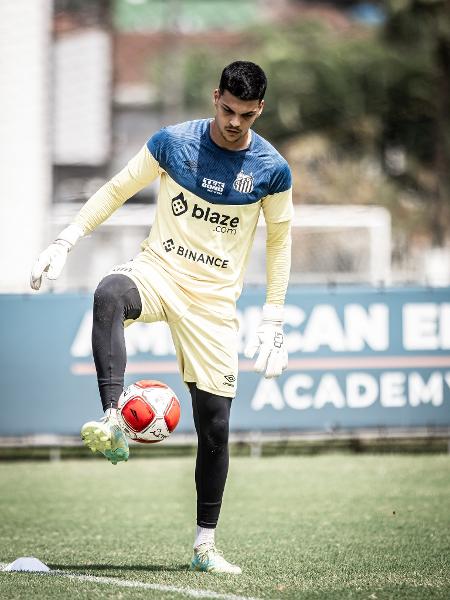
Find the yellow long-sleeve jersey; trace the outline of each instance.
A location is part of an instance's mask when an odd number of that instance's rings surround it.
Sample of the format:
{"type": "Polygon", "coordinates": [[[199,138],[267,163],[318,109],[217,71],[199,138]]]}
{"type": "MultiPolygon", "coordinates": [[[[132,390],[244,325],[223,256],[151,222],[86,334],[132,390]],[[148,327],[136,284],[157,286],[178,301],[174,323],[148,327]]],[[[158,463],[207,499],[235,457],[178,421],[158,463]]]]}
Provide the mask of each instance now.
{"type": "Polygon", "coordinates": [[[285,160],[265,139],[253,132],[249,148],[241,151],[231,151],[218,147],[210,137],[210,120],[199,120],[164,128],[154,135],[125,168],[95,193],[81,209],[75,220],[84,233],[90,232],[105,220],[130,197],[160,176],[160,184],[155,219],[148,237],[142,244],[143,255],[166,276],[173,279],[183,290],[190,301],[208,306],[212,311],[230,315],[241,292],[244,275],[261,209],[267,225],[267,289],[266,302],[274,304],[283,304],[289,278],[291,245],[290,224],[292,213],[292,195],[290,170],[285,160]]]}

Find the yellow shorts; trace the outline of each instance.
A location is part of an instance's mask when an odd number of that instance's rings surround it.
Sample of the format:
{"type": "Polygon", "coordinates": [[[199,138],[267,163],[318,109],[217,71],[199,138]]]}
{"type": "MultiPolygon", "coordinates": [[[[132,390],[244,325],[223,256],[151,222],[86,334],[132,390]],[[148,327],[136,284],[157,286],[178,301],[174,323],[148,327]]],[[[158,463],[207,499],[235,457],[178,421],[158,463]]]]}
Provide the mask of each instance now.
{"type": "MultiPolygon", "coordinates": [[[[181,376],[186,383],[195,382],[199,389],[218,395],[234,398],[237,384],[238,358],[237,348],[238,340],[238,322],[236,318],[225,318],[209,309],[205,299],[205,305],[193,304],[169,274],[164,272],[162,268],[146,260],[141,260],[139,254],[135,259],[112,269],[109,274],[123,274],[134,280],[140,295],[142,306],[141,314],[135,321],[148,322],[164,321],[168,323],[175,348],[181,376]]],[[[127,320],[125,326],[132,324],[135,320],[127,320]]]]}

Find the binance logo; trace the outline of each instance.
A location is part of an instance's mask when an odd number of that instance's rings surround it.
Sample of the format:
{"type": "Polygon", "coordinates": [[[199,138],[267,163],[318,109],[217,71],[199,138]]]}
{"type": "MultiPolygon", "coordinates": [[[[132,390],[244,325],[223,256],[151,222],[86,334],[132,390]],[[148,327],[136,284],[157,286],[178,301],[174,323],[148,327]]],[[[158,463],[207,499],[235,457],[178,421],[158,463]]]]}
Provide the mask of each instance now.
{"type": "Polygon", "coordinates": [[[177,196],[173,198],[172,197],[171,203],[172,211],[175,216],[179,216],[183,214],[188,211],[188,206],[187,202],[184,197],[183,193],[182,192],[177,196]]]}
{"type": "Polygon", "coordinates": [[[169,239],[163,242],[163,246],[166,252],[169,252],[175,249],[175,245],[173,239],[169,239]]]}

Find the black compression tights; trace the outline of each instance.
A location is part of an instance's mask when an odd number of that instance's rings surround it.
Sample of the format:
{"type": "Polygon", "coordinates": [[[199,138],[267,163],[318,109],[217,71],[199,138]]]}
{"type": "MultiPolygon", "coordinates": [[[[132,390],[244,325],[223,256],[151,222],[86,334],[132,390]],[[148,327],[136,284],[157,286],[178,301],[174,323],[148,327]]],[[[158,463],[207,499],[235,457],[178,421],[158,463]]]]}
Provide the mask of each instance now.
{"type": "MultiPolygon", "coordinates": [[[[133,281],[125,275],[113,274],[106,277],[101,281],[94,295],[92,342],[93,352],[97,373],[98,383],[103,409],[117,406],[118,400],[123,390],[126,361],[126,351],[123,322],[127,319],[137,319],[141,313],[142,307],[138,290],[133,281]]],[[[220,396],[198,389],[195,383],[189,383],[192,400],[193,416],[198,438],[198,445],[195,475],[197,494],[197,524],[202,527],[213,528],[217,525],[229,464],[228,443],[229,419],[232,398],[220,396]]]]}
{"type": "Polygon", "coordinates": [[[191,392],[194,421],[198,439],[198,444],[195,477],[197,493],[197,524],[202,527],[209,528],[215,528],[218,520],[228,471],[229,459],[228,444],[229,418],[232,399],[214,394],[198,389],[194,383],[190,383],[189,387],[191,392]]]}
{"type": "Polygon", "coordinates": [[[93,355],[97,372],[98,386],[104,411],[111,407],[116,407],[124,385],[124,375],[126,364],[126,350],[124,334],[124,320],[138,318],[141,313],[142,307],[139,293],[137,287],[129,277],[119,274],[113,274],[107,276],[101,281],[96,290],[94,296],[92,340],[93,355]]]}

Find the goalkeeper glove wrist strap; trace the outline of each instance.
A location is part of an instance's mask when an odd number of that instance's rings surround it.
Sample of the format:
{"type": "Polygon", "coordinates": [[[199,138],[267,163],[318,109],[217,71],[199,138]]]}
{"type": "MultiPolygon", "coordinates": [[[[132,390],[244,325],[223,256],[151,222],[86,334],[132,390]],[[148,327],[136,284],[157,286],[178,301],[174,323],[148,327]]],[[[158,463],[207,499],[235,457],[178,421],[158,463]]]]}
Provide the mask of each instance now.
{"type": "Polygon", "coordinates": [[[282,325],[284,321],[284,306],[276,304],[264,304],[263,309],[263,317],[262,315],[263,322],[270,322],[282,325]]]}
{"type": "Polygon", "coordinates": [[[56,238],[55,243],[68,247],[69,252],[72,248],[84,234],[83,230],[79,226],[75,224],[71,224],[63,230],[60,233],[56,238]]]}

